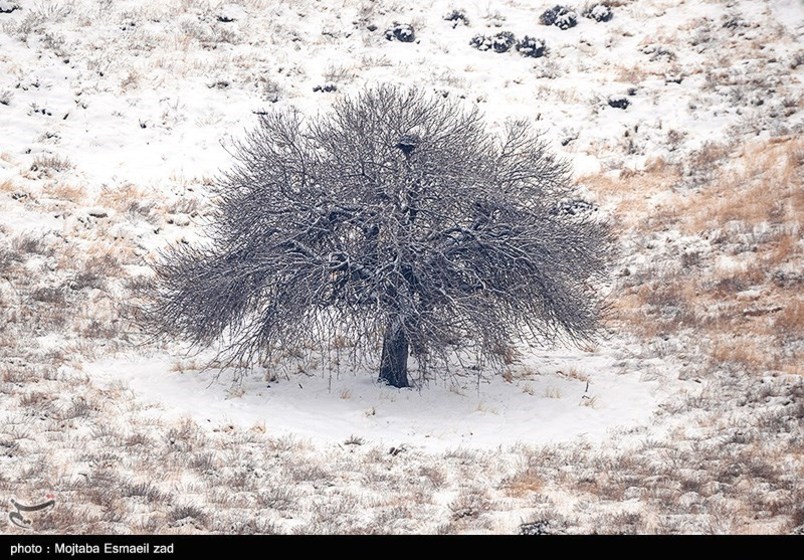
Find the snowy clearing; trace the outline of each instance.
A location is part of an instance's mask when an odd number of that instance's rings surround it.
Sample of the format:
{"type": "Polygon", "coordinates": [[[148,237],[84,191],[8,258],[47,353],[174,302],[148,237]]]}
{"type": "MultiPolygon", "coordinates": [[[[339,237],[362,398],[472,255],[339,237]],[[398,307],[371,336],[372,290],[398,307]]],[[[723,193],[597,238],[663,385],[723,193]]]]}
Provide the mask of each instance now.
{"type": "Polygon", "coordinates": [[[490,449],[518,444],[531,445],[571,441],[577,438],[600,443],[613,428],[634,427],[648,423],[658,404],[659,382],[645,380],[612,367],[613,358],[540,353],[531,358],[531,367],[523,365],[524,374],[516,371],[508,381],[499,375],[485,379],[460,378],[428,383],[418,389],[397,389],[378,384],[370,372],[331,374],[305,374],[265,381],[266,376],[257,374],[240,382],[233,381],[231,371],[175,371],[168,360],[155,358],[145,360],[139,356],[106,360],[87,367],[84,372],[99,383],[113,385],[122,382],[147,402],[159,404],[159,416],[168,419],[192,418],[202,426],[236,425],[246,429],[259,425],[272,437],[294,435],[318,444],[342,443],[351,437],[382,445],[399,445],[434,452],[455,448],[490,449]]]}

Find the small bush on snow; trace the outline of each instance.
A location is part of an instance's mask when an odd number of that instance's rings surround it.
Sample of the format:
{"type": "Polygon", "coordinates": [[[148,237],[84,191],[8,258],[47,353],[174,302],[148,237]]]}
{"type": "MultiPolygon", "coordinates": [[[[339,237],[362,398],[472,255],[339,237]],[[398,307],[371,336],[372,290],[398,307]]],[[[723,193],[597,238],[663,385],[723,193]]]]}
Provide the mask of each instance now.
{"type": "Polygon", "coordinates": [[[592,203],[582,199],[565,199],[558,203],[550,212],[551,215],[569,215],[573,216],[591,213],[598,210],[597,206],[592,203]]]}
{"type": "Polygon", "coordinates": [[[73,168],[73,165],[68,158],[50,154],[42,154],[35,157],[30,167],[31,172],[49,175],[52,173],[58,173],[67,171],[73,168]]]}
{"type": "Polygon", "coordinates": [[[463,11],[459,10],[453,10],[443,17],[444,21],[449,21],[453,23],[453,28],[455,28],[459,25],[463,25],[465,26],[469,24],[469,20],[463,11]]]}
{"type": "Polygon", "coordinates": [[[538,520],[536,521],[524,523],[519,526],[519,535],[549,535],[560,534],[560,532],[553,528],[548,520],[538,520]]]}
{"type": "Polygon", "coordinates": [[[585,9],[582,13],[583,17],[595,20],[597,22],[607,22],[611,20],[613,16],[613,13],[611,9],[607,4],[601,3],[595,3],[585,9]]]}
{"type": "Polygon", "coordinates": [[[317,85],[313,87],[313,92],[318,92],[329,93],[337,91],[337,86],[334,84],[328,83],[323,85],[317,85]]]}
{"type": "Polygon", "coordinates": [[[395,22],[394,23],[391,28],[387,29],[385,33],[385,38],[390,41],[395,40],[408,43],[415,41],[415,31],[412,25],[408,24],[402,24],[395,22]]]}
{"type": "Polygon", "coordinates": [[[608,105],[613,108],[624,109],[622,110],[626,109],[630,105],[630,101],[626,97],[612,97],[608,99],[608,105]]]}
{"type": "Polygon", "coordinates": [[[522,55],[528,57],[536,58],[544,56],[547,52],[546,44],[544,40],[529,37],[525,36],[522,40],[518,41],[516,45],[516,50],[522,55]]]}
{"type": "Polygon", "coordinates": [[[470,45],[479,50],[484,51],[492,50],[498,53],[503,53],[508,51],[515,45],[516,41],[514,34],[507,31],[503,31],[492,36],[477,35],[470,41],[470,45]]]}
{"type": "Polygon", "coordinates": [[[545,11],[540,17],[540,22],[544,25],[554,25],[563,30],[568,29],[577,25],[577,13],[570,8],[561,5],[557,5],[552,8],[545,11]]]}

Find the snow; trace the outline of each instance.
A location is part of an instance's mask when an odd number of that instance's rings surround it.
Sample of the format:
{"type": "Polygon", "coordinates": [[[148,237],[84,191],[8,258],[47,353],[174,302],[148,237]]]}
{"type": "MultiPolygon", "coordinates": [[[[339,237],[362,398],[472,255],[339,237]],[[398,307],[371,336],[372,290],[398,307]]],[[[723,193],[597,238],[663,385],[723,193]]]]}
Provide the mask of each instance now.
{"type": "Polygon", "coordinates": [[[215,428],[231,423],[247,428],[261,423],[269,434],[279,436],[294,434],[320,444],[341,443],[353,435],[373,443],[400,444],[429,451],[442,451],[455,448],[489,449],[517,444],[535,445],[583,439],[600,442],[613,428],[647,423],[655,410],[660,392],[656,381],[641,381],[638,374],[624,375],[612,367],[613,359],[602,356],[583,357],[556,353],[532,357],[531,365],[547,369],[509,382],[498,376],[479,380],[470,378],[428,383],[418,389],[397,389],[376,383],[370,372],[349,373],[296,376],[268,382],[256,375],[236,384],[226,371],[173,371],[168,360],[156,356],[145,360],[133,356],[119,357],[93,364],[86,371],[92,378],[110,384],[123,382],[144,399],[157,404],[167,418],[189,417],[215,428]],[[588,371],[589,380],[566,378],[558,368],[588,371]]]}
{"type": "MultiPolygon", "coordinates": [[[[295,484],[305,496],[292,512],[271,517],[281,530],[318,527],[317,512],[343,495],[377,510],[397,505],[362,478],[443,466],[447,474],[423,505],[404,502],[419,519],[401,530],[435,530],[511,532],[524,520],[565,516],[573,530],[606,530],[620,532],[623,514],[643,515],[639,531],[777,532],[785,529],[802,492],[778,481],[800,472],[800,413],[800,368],[743,372],[728,354],[739,351],[749,324],[760,324],[763,341],[795,335],[773,331],[783,312],[767,302],[776,288],[768,281],[754,286],[757,254],[725,247],[733,240],[727,223],[711,224],[730,233],[722,243],[669,221],[644,236],[630,231],[709,187],[710,171],[719,164],[698,160],[702,147],[780,140],[799,152],[804,122],[802,99],[804,6],[800,0],[708,0],[617,2],[607,23],[581,16],[570,29],[540,25],[538,16],[556,2],[467,3],[467,26],[442,19],[457,6],[447,0],[426,3],[233,0],[36,2],[0,0],[0,252],[0,316],[8,321],[0,334],[0,445],[29,454],[0,454],[0,480],[22,492],[55,486],[77,504],[91,499],[64,482],[113,460],[125,478],[156,480],[167,497],[220,481],[175,459],[163,435],[189,417],[205,429],[216,452],[255,453],[257,466],[280,473],[271,483],[283,486],[294,463],[262,465],[259,452],[278,440],[225,439],[228,430],[305,439],[311,446],[299,460],[326,463],[353,437],[367,442],[352,464],[346,450],[324,486],[301,477],[295,484]],[[259,367],[233,385],[230,372],[198,371],[179,344],[149,345],[127,322],[128,282],[151,275],[150,263],[169,243],[201,241],[210,215],[207,186],[232,161],[228,149],[266,111],[325,112],[338,97],[384,82],[415,85],[480,108],[495,128],[514,117],[530,120],[558,155],[568,160],[594,205],[614,214],[624,249],[618,267],[639,289],[639,279],[678,265],[685,250],[707,263],[713,289],[729,290],[718,281],[751,272],[750,280],[737,288],[738,313],[722,326],[723,363],[712,363],[708,339],[692,328],[633,339],[622,332],[603,338],[596,349],[527,350],[505,377],[489,370],[400,390],[378,385],[371,370],[280,374],[271,382],[259,367]],[[69,294],[69,308],[33,306],[33,291],[68,287],[86,259],[108,257],[108,287],[69,294]],[[547,55],[537,58],[471,48],[472,37],[502,32],[545,42],[547,55]],[[457,522],[450,507],[462,493],[496,492],[498,512],[457,522]],[[508,478],[524,466],[539,466],[534,488],[508,495],[508,478]],[[127,328],[110,339],[87,334],[91,321],[109,316],[127,328]],[[730,477],[730,468],[748,463],[779,471],[779,479],[730,477]],[[375,446],[411,449],[410,464],[370,456],[375,446]],[[383,33],[396,22],[416,28],[413,43],[386,40],[383,33]],[[51,254],[14,252],[16,239],[41,238],[51,254]],[[649,170],[662,163],[681,169],[657,189],[649,170]],[[677,464],[696,469],[698,478],[672,479],[677,464]],[[448,453],[466,449],[471,477],[448,453]],[[93,403],[81,416],[63,417],[75,402],[93,403]],[[67,163],[58,169],[32,169],[50,156],[67,163]],[[609,476],[629,486],[601,494],[609,476]],[[135,453],[125,443],[130,435],[148,443],[135,453]],[[770,310],[766,316],[743,317],[747,306],[770,310]],[[613,194],[595,190],[600,178],[610,181],[613,194]],[[627,109],[609,107],[609,98],[628,99],[627,109]],[[633,451],[620,471],[605,470],[633,451]],[[543,458],[552,445],[568,455],[543,458]],[[162,477],[162,460],[175,470],[162,477]],[[617,208],[626,197],[635,208],[617,208]]],[[[70,526],[73,531],[118,532],[170,530],[156,504],[136,502],[137,522],[70,526]]],[[[779,278],[795,286],[800,279],[800,240],[786,257],[779,242],[779,278]]],[[[801,343],[774,340],[756,353],[800,356],[801,343]]],[[[763,217],[749,236],[758,239],[778,225],[763,217]]],[[[199,491],[198,500],[221,518],[225,507],[199,491]]],[[[228,457],[217,470],[249,465],[250,458],[228,457]]],[[[720,302],[704,301],[692,318],[714,313],[720,302]]],[[[634,307],[648,332],[655,318],[634,307]]],[[[795,187],[800,167],[784,179],[795,187]]],[[[801,224],[783,224],[794,238],[801,224]]],[[[658,294],[670,301],[690,294],[658,294]]],[[[567,6],[582,14],[582,2],[567,6]]],[[[729,164],[740,177],[740,161],[729,164]]]]}
{"type": "MultiPolygon", "coordinates": [[[[10,34],[0,34],[0,58],[8,71],[0,79],[0,89],[14,92],[10,105],[0,107],[0,137],[4,138],[3,150],[16,156],[53,151],[67,155],[90,185],[117,184],[134,179],[140,184],[157,184],[176,177],[195,178],[214,174],[229,162],[221,143],[254,125],[254,111],[294,107],[313,114],[327,108],[330,94],[313,94],[313,87],[326,83],[325,74],[335,68],[359,77],[352,83],[338,83],[338,92],[351,93],[364,83],[387,81],[428,83],[436,89],[477,101],[493,121],[514,117],[535,118],[553,140],[568,123],[579,130],[579,138],[560,152],[583,163],[595,158],[603,168],[609,158],[597,146],[621,138],[624,131],[640,126],[637,138],[648,155],[657,156],[665,149],[662,137],[669,129],[685,130],[691,149],[718,138],[741,118],[717,91],[704,93],[703,55],[668,42],[668,32],[711,21],[718,26],[722,8],[715,3],[687,2],[682,9],[671,6],[618,7],[613,21],[602,23],[584,17],[570,30],[540,25],[531,9],[499,6],[500,29],[487,30],[481,17],[454,29],[438,15],[416,30],[418,43],[386,42],[381,33],[399,17],[389,14],[371,19],[380,27],[375,33],[353,26],[355,8],[344,7],[343,15],[333,21],[330,9],[302,2],[296,10],[260,10],[228,2],[210,10],[200,6],[189,13],[176,16],[171,3],[118,3],[98,22],[90,2],[75,2],[62,9],[64,21],[80,20],[85,29],[77,30],[53,22],[44,26],[51,38],[49,43],[30,32],[25,42],[10,34]],[[551,55],[531,60],[512,50],[504,54],[477,51],[468,46],[474,34],[509,30],[519,39],[527,35],[546,42],[551,55]],[[363,34],[368,47],[334,54],[330,46],[337,36],[363,34]],[[263,45],[267,41],[286,42],[281,30],[298,24],[304,31],[290,50],[263,45]],[[606,107],[607,97],[625,95],[629,86],[637,89],[626,111],[606,107]],[[631,63],[644,77],[638,82],[624,81],[617,73],[631,63]],[[280,91],[278,104],[272,104],[259,90],[270,82],[280,91]],[[56,145],[44,144],[40,139],[45,132],[59,136],[56,145]],[[560,101],[538,92],[574,92],[560,101]],[[240,41],[247,36],[266,52],[254,55],[253,47],[240,41]],[[658,46],[672,51],[670,62],[655,54],[658,46]],[[684,78],[680,84],[665,81],[678,73],[684,78]],[[546,71],[556,73],[552,80],[538,77],[546,71]]],[[[780,20],[794,26],[802,11],[793,1],[771,3],[780,20]]],[[[10,27],[33,7],[2,16],[10,27]]],[[[437,3],[429,12],[448,12],[446,3],[437,3]]],[[[746,13],[758,11],[743,3],[746,13]]]]}
{"type": "Polygon", "coordinates": [[[771,15],[775,22],[783,26],[800,39],[804,32],[804,13],[800,0],[772,0],[769,4],[771,15]]]}

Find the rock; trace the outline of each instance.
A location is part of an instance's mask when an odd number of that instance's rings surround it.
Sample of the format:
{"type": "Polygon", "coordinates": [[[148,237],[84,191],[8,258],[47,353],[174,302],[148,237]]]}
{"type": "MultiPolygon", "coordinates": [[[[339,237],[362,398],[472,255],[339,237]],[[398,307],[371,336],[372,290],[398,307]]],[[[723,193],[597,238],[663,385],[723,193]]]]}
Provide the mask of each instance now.
{"type": "Polygon", "coordinates": [[[770,314],[775,313],[784,309],[780,306],[769,306],[771,307],[757,308],[747,308],[742,311],[743,316],[748,317],[758,317],[770,314]]]}
{"type": "Polygon", "coordinates": [[[87,212],[90,217],[96,218],[100,219],[109,217],[109,210],[102,208],[90,208],[87,212]]]}
{"type": "Polygon", "coordinates": [[[756,301],[764,295],[762,290],[756,289],[746,289],[748,290],[743,290],[736,293],[735,296],[738,301],[756,301]]]}
{"type": "Polygon", "coordinates": [[[19,5],[13,2],[6,0],[0,0],[0,13],[10,14],[16,10],[20,9],[19,5]]]}

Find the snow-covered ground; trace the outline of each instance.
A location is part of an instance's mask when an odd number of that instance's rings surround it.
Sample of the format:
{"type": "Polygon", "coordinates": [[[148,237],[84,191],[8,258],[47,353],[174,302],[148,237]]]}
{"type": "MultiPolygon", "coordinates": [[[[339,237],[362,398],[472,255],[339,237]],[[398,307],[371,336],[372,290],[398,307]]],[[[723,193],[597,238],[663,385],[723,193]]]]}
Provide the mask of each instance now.
{"type": "Polygon", "coordinates": [[[146,400],[159,405],[158,415],[176,419],[188,416],[212,425],[235,424],[247,428],[259,425],[274,437],[293,435],[321,444],[341,443],[351,437],[384,444],[400,444],[429,451],[443,451],[450,448],[493,449],[504,445],[557,443],[578,438],[601,442],[612,428],[643,425],[649,421],[660,400],[659,382],[641,380],[639,374],[628,375],[612,366],[613,359],[601,356],[537,354],[531,355],[525,368],[529,373],[507,379],[497,376],[484,379],[460,378],[427,383],[417,389],[400,390],[378,384],[371,372],[294,375],[268,381],[258,373],[234,384],[230,376],[217,370],[195,371],[176,371],[165,357],[147,360],[139,356],[126,356],[98,362],[85,369],[90,378],[98,382],[117,383],[124,380],[132,390],[146,400]]]}
{"type": "Polygon", "coordinates": [[[612,1],[609,22],[582,16],[592,4],[572,3],[578,24],[566,30],[538,23],[551,2],[453,2],[202,0],[44,2],[0,0],[0,321],[0,495],[32,502],[52,493],[58,505],[32,520],[35,529],[50,532],[559,532],[800,532],[804,526],[804,437],[802,219],[804,212],[804,47],[804,6],[797,0],[612,1]],[[523,117],[535,121],[557,153],[571,161],[579,185],[614,221],[622,250],[610,284],[612,311],[607,335],[595,347],[531,350],[504,370],[436,380],[410,391],[376,386],[373,372],[343,364],[332,372],[318,365],[313,354],[285,364],[280,372],[253,370],[238,383],[199,368],[205,360],[186,357],[180,344],[148,341],[135,321],[156,251],[170,243],[202,239],[211,205],[206,189],[230,160],[227,149],[264,111],[297,109],[306,115],[326,111],[337,97],[383,82],[414,85],[479,106],[492,124],[523,117]],[[547,54],[538,58],[472,47],[473,38],[504,33],[544,40],[547,54]],[[413,26],[414,42],[385,39],[397,23],[413,26]]]}

